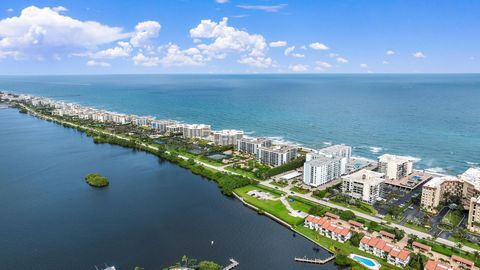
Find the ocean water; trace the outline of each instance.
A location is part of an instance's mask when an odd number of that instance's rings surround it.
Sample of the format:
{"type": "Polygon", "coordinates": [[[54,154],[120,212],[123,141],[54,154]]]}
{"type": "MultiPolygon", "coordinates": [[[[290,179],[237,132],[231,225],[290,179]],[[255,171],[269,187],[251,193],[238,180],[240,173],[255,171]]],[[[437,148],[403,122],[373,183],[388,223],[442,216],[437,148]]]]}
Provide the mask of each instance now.
{"type": "Polygon", "coordinates": [[[455,75],[372,75],[118,75],[86,76],[0,76],[0,89],[49,97],[113,111],[174,119],[186,122],[198,122],[210,124],[216,129],[230,128],[243,129],[253,136],[268,136],[314,148],[320,148],[332,143],[344,143],[354,147],[354,155],[373,158],[385,153],[408,155],[418,159],[417,169],[429,169],[455,174],[480,163],[480,75],[463,74],[455,75]]]}

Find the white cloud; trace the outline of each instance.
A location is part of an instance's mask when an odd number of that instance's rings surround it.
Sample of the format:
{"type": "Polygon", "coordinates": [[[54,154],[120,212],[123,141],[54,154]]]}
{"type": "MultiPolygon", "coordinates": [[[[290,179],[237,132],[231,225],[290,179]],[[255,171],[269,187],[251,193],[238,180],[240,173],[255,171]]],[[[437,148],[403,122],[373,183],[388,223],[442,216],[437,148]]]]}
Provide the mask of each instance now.
{"type": "Polygon", "coordinates": [[[330,63],[321,61],[318,61],[316,62],[317,66],[324,68],[331,68],[332,66],[330,63]]]}
{"type": "Polygon", "coordinates": [[[264,57],[267,49],[267,44],[264,37],[261,35],[255,34],[251,34],[245,31],[242,31],[228,25],[228,18],[224,17],[219,23],[209,20],[202,20],[201,23],[194,28],[190,30],[190,35],[192,38],[213,39],[212,43],[208,44],[200,44],[196,46],[201,50],[201,52],[209,57],[217,59],[224,59],[229,52],[244,53],[243,57],[251,56],[252,57],[264,57]]]}
{"type": "Polygon", "coordinates": [[[270,42],[269,45],[271,47],[284,47],[288,44],[287,43],[286,41],[277,41],[273,42],[270,42]]]}
{"type": "Polygon", "coordinates": [[[144,55],[144,54],[140,52],[135,56],[131,59],[133,60],[135,65],[141,65],[147,67],[153,67],[158,65],[160,61],[161,60],[157,57],[148,57],[144,55]]]}
{"type": "Polygon", "coordinates": [[[312,49],[317,50],[328,50],[329,48],[325,45],[321,43],[317,42],[313,43],[312,43],[308,46],[312,49]]]}
{"type": "Polygon", "coordinates": [[[195,48],[190,48],[185,50],[181,50],[179,46],[175,44],[172,44],[167,47],[167,54],[161,59],[161,63],[166,66],[194,66],[203,65],[205,61],[204,57],[201,53],[199,49],[195,48]]]}
{"type": "Polygon", "coordinates": [[[196,44],[200,43],[203,41],[200,39],[196,38],[192,40],[194,41],[193,42],[196,44]]]}
{"type": "Polygon", "coordinates": [[[263,68],[267,68],[272,66],[272,59],[268,57],[243,57],[237,61],[240,63],[255,67],[263,68]]]}
{"type": "Polygon", "coordinates": [[[130,43],[126,42],[120,41],[116,47],[103,50],[99,51],[95,53],[90,56],[92,58],[101,58],[110,59],[122,57],[128,57],[132,51],[132,47],[130,43]]]}
{"type": "Polygon", "coordinates": [[[426,56],[423,52],[419,51],[416,52],[412,54],[415,58],[426,58],[426,56]]]}
{"type": "Polygon", "coordinates": [[[268,12],[277,12],[286,7],[288,5],[286,4],[281,4],[277,5],[237,5],[238,8],[250,10],[258,10],[268,12]]]}
{"type": "Polygon", "coordinates": [[[392,50],[389,50],[385,52],[387,53],[385,54],[389,55],[393,55],[396,53],[392,50]]]}
{"type": "Polygon", "coordinates": [[[137,24],[135,28],[135,31],[133,35],[130,40],[131,45],[134,47],[139,47],[146,46],[150,45],[151,39],[158,37],[161,27],[160,23],[156,21],[145,21],[137,24]]]}
{"type": "Polygon", "coordinates": [[[99,45],[106,44],[128,37],[129,34],[123,32],[122,28],[106,26],[94,21],[82,21],[66,16],[60,14],[52,8],[39,8],[35,6],[31,6],[22,10],[20,15],[0,20],[0,55],[13,56],[17,59],[43,59],[66,54],[84,53],[94,49],[99,45]]]}
{"type": "Polygon", "coordinates": [[[224,4],[229,2],[229,0],[216,0],[216,3],[220,4],[224,4]]]}
{"type": "Polygon", "coordinates": [[[53,7],[52,10],[58,13],[68,11],[68,9],[62,6],[56,6],[58,7],[53,7]]]}
{"type": "Polygon", "coordinates": [[[284,55],[287,56],[292,52],[294,51],[295,47],[296,46],[292,46],[287,48],[284,50],[284,55]]]}
{"type": "Polygon", "coordinates": [[[7,12],[13,12],[15,10],[13,8],[9,8],[8,7],[7,12]]]}
{"type": "Polygon", "coordinates": [[[288,67],[290,71],[295,72],[304,72],[308,71],[308,65],[297,64],[295,65],[291,65],[288,67]]]}
{"type": "Polygon", "coordinates": [[[330,53],[327,55],[331,58],[335,58],[339,57],[339,54],[335,53],[330,53]]]}
{"type": "Polygon", "coordinates": [[[303,58],[306,56],[304,54],[294,53],[293,52],[292,57],[299,58],[303,58]]]}
{"type": "Polygon", "coordinates": [[[342,64],[350,62],[345,58],[341,57],[337,57],[336,60],[338,63],[342,63],[342,64]]]}
{"type": "Polygon", "coordinates": [[[97,61],[93,60],[89,60],[87,63],[88,66],[97,67],[110,67],[111,65],[109,63],[105,62],[97,61]]]}
{"type": "Polygon", "coordinates": [[[364,69],[368,69],[369,68],[368,65],[363,63],[364,64],[360,64],[360,67],[364,69]]]}
{"type": "Polygon", "coordinates": [[[303,45],[299,47],[301,48],[299,49],[305,50],[308,48],[304,45],[303,45]]]}

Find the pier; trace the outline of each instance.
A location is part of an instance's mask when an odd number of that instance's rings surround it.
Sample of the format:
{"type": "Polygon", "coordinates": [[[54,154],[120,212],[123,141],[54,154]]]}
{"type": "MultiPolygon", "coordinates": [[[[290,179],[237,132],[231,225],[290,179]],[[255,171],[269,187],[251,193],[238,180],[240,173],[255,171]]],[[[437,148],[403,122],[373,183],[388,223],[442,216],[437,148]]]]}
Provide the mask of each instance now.
{"type": "Polygon", "coordinates": [[[222,269],[224,270],[230,270],[238,266],[239,264],[235,259],[232,258],[228,261],[230,261],[230,264],[227,266],[222,269]]]}
{"type": "Polygon", "coordinates": [[[311,259],[304,257],[305,258],[296,257],[293,259],[297,262],[309,263],[314,264],[324,264],[329,262],[335,258],[335,255],[332,255],[332,256],[325,259],[311,259]]]}

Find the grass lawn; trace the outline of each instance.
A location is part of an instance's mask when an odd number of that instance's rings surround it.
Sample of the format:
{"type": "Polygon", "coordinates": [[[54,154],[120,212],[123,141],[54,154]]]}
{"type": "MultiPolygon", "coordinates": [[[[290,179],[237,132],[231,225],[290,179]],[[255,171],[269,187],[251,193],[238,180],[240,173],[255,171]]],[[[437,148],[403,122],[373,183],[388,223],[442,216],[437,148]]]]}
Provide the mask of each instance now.
{"type": "Polygon", "coordinates": [[[248,178],[255,179],[257,179],[254,174],[253,172],[244,170],[239,168],[234,168],[233,165],[231,165],[224,168],[226,169],[226,170],[237,173],[248,178]]]}
{"type": "MultiPolygon", "coordinates": [[[[241,197],[247,202],[266,212],[267,212],[284,221],[291,225],[297,225],[303,223],[303,219],[291,216],[286,208],[280,200],[260,200],[251,196],[247,194],[248,191],[256,189],[269,192],[261,187],[255,186],[251,185],[253,186],[248,186],[236,189],[234,192],[241,197]]],[[[279,194],[273,194],[278,195],[279,194]]]]}
{"type": "Polygon", "coordinates": [[[364,207],[360,207],[343,202],[333,201],[335,200],[329,200],[329,202],[337,205],[345,207],[352,210],[364,213],[370,215],[375,215],[377,214],[377,210],[376,210],[370,205],[366,203],[361,202],[361,203],[363,206],[364,207]]]}
{"type": "Polygon", "coordinates": [[[428,228],[418,225],[406,222],[404,225],[404,226],[418,231],[427,233],[430,229],[431,228],[428,228]]]}
{"type": "Polygon", "coordinates": [[[463,217],[463,215],[462,211],[456,210],[449,210],[447,214],[443,217],[439,225],[441,225],[442,229],[448,230],[452,230],[454,228],[458,226],[463,217]]]}
{"type": "Polygon", "coordinates": [[[270,183],[273,185],[280,187],[283,187],[281,188],[288,186],[288,184],[280,183],[282,182],[271,181],[270,183]]]}
{"type": "Polygon", "coordinates": [[[294,187],[290,189],[291,191],[296,192],[302,194],[306,194],[310,192],[309,190],[300,188],[298,187],[294,187]]]}
{"type": "Polygon", "coordinates": [[[451,236],[447,239],[453,242],[460,243],[465,246],[467,246],[475,249],[480,250],[480,244],[474,243],[467,241],[461,241],[453,236],[451,236]]]}
{"type": "Polygon", "coordinates": [[[202,156],[192,154],[187,152],[175,150],[173,150],[169,152],[171,152],[176,154],[179,155],[199,161],[203,162],[210,165],[218,167],[225,165],[225,164],[222,163],[217,161],[212,160],[202,156]]]}
{"type": "Polygon", "coordinates": [[[303,201],[298,201],[296,197],[289,196],[288,199],[289,199],[288,201],[292,208],[296,210],[302,211],[303,212],[308,213],[309,211],[312,207],[312,205],[304,203],[303,201]],[[293,199],[293,202],[290,202],[290,199],[293,199]]]}

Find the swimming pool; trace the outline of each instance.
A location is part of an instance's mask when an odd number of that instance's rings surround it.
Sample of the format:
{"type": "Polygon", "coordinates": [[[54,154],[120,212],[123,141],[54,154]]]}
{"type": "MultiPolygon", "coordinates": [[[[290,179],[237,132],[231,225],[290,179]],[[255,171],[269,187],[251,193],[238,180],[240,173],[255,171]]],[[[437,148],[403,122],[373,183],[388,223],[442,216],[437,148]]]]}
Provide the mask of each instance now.
{"type": "Polygon", "coordinates": [[[376,270],[380,269],[380,265],[381,266],[376,260],[371,259],[355,254],[350,254],[349,257],[354,260],[358,262],[366,267],[370,269],[374,269],[376,270]]]}

